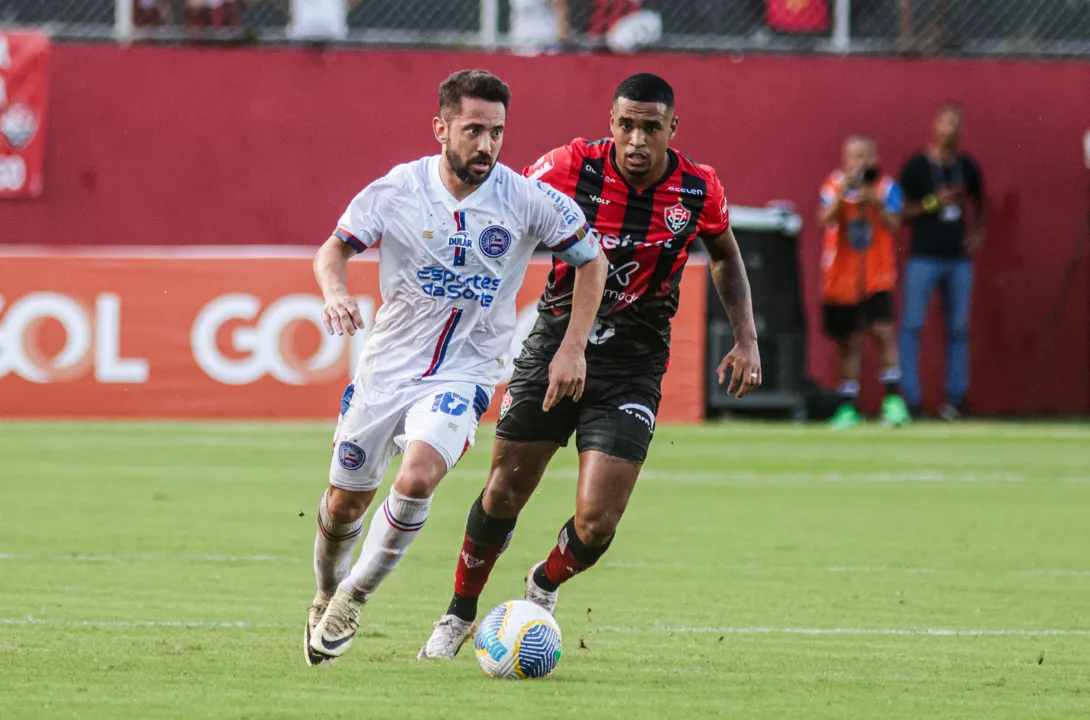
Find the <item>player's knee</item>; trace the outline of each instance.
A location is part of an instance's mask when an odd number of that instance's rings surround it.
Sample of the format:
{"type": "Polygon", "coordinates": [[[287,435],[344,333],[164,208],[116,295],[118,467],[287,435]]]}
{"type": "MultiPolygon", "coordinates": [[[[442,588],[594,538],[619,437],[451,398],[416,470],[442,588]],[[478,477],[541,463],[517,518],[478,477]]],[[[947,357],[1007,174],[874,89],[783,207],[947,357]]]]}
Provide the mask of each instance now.
{"type": "Polygon", "coordinates": [[[448,461],[434,448],[425,442],[415,441],[410,444],[396,478],[393,487],[399,493],[410,498],[423,499],[431,497],[439,483],[448,471],[448,461]]]}
{"type": "Polygon", "coordinates": [[[374,495],[374,491],[352,491],[331,486],[326,498],[326,509],[333,522],[340,524],[348,524],[356,521],[364,514],[374,495]]]}
{"type": "Polygon", "coordinates": [[[498,473],[493,473],[485,489],[482,502],[485,509],[490,515],[501,517],[511,517],[518,514],[527,502],[532,491],[528,493],[523,491],[508,480],[505,476],[498,473]]]}
{"type": "Polygon", "coordinates": [[[576,532],[583,543],[588,546],[593,547],[604,545],[609,542],[615,533],[620,519],[620,514],[607,510],[596,510],[576,516],[575,523],[576,532]]]}
{"type": "Polygon", "coordinates": [[[414,468],[407,468],[403,466],[394,483],[394,488],[402,495],[416,499],[424,499],[429,497],[433,494],[438,481],[432,473],[414,468]]]}

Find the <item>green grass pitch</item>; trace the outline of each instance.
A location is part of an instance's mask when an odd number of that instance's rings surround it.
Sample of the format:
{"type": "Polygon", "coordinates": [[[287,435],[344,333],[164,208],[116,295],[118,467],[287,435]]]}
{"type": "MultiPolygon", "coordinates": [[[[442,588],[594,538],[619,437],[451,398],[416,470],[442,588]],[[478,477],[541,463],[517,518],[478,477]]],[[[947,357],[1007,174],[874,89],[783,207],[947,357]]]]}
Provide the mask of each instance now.
{"type": "MultiPolygon", "coordinates": [[[[366,608],[360,636],[347,656],[331,668],[307,668],[301,653],[302,624],[313,589],[311,562],[315,508],[327,474],[331,428],[319,425],[0,423],[0,718],[728,718],[1090,718],[1090,426],[1014,424],[921,425],[894,432],[871,427],[840,435],[815,427],[733,424],[659,429],[642,479],[613,547],[599,566],[563,588],[558,616],[566,645],[555,676],[540,682],[494,682],[480,672],[471,651],[444,665],[414,659],[447,602],[467,509],[482,485],[490,441],[489,431],[440,488],[427,526],[402,565],[366,608]]],[[[570,449],[558,456],[486,590],[482,609],[520,595],[525,569],[547,552],[573,507],[575,455],[570,449]]]]}

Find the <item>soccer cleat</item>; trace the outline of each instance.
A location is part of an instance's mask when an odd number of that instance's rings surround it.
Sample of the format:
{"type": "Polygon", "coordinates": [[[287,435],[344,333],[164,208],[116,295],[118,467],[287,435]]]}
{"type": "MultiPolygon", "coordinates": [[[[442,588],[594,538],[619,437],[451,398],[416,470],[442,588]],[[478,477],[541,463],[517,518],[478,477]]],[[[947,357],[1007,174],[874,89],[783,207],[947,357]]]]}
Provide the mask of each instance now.
{"type": "Polygon", "coordinates": [[[363,604],[339,588],[329,603],[325,612],[311,634],[310,647],[313,652],[326,660],[337,658],[344,654],[350,646],[359,626],[359,619],[363,604]]]}
{"type": "Polygon", "coordinates": [[[308,611],[308,618],[305,626],[304,641],[304,650],[306,663],[311,666],[320,665],[329,661],[328,657],[315,653],[310,646],[313,631],[323,616],[330,601],[329,596],[319,591],[316,595],[308,611]]]}
{"type": "Polygon", "coordinates": [[[882,424],[888,427],[897,427],[911,422],[911,415],[907,406],[903,399],[897,395],[889,395],[884,399],[881,414],[882,424]]]}
{"type": "Polygon", "coordinates": [[[526,578],[526,586],[525,599],[541,607],[553,615],[555,615],[555,610],[558,600],[559,590],[553,591],[548,591],[538,586],[534,581],[534,574],[539,567],[544,564],[544,560],[530,569],[526,578]]]}
{"type": "Polygon", "coordinates": [[[864,420],[853,404],[845,403],[840,406],[829,422],[830,427],[834,430],[843,430],[853,428],[863,424],[864,420]]]}
{"type": "Polygon", "coordinates": [[[445,614],[435,623],[433,632],[418,654],[418,659],[440,659],[453,660],[464,644],[472,638],[476,627],[475,622],[464,620],[452,614],[445,614]]]}

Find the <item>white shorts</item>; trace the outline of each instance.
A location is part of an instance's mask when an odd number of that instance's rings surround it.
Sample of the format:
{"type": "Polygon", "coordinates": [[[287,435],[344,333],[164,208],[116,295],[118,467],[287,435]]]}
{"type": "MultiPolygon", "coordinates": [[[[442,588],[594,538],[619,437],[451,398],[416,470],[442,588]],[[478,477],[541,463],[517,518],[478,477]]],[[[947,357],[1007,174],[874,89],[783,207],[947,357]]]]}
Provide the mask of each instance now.
{"type": "Polygon", "coordinates": [[[423,441],[433,448],[446,460],[448,472],[473,443],[480,417],[489,406],[493,389],[466,382],[426,381],[398,387],[390,391],[354,384],[348,386],[342,399],[341,412],[335,433],[329,484],[349,491],[368,491],[378,487],[391,460],[413,441],[423,441]]]}

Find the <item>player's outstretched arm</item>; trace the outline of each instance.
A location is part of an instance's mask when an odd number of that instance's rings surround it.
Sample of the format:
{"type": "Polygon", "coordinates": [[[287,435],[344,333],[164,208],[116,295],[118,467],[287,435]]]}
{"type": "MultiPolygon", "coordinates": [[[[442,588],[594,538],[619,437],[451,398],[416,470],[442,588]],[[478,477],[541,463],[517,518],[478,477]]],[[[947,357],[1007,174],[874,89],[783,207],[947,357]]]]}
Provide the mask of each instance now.
{"type": "Polygon", "coordinates": [[[342,335],[347,331],[349,335],[354,335],[355,331],[363,328],[363,320],[356,301],[349,293],[347,286],[347,273],[348,261],[357,251],[347,243],[332,235],[319,249],[313,263],[314,275],[323,294],[325,303],[322,313],[323,326],[328,334],[342,335]]]}
{"type": "Polygon", "coordinates": [[[728,391],[740,398],[761,385],[761,368],[750,288],[739,248],[730,227],[717,236],[702,238],[709,255],[712,278],[721,301],[728,315],[734,335],[735,344],[717,370],[720,384],[726,383],[728,367],[732,370],[728,391]]]}
{"type": "Polygon", "coordinates": [[[576,268],[571,314],[565,336],[550,366],[550,383],[542,408],[547,412],[563,398],[570,395],[576,403],[581,398],[585,384],[586,367],[585,350],[603,296],[609,265],[604,253],[599,250],[596,256],[576,268]]]}

